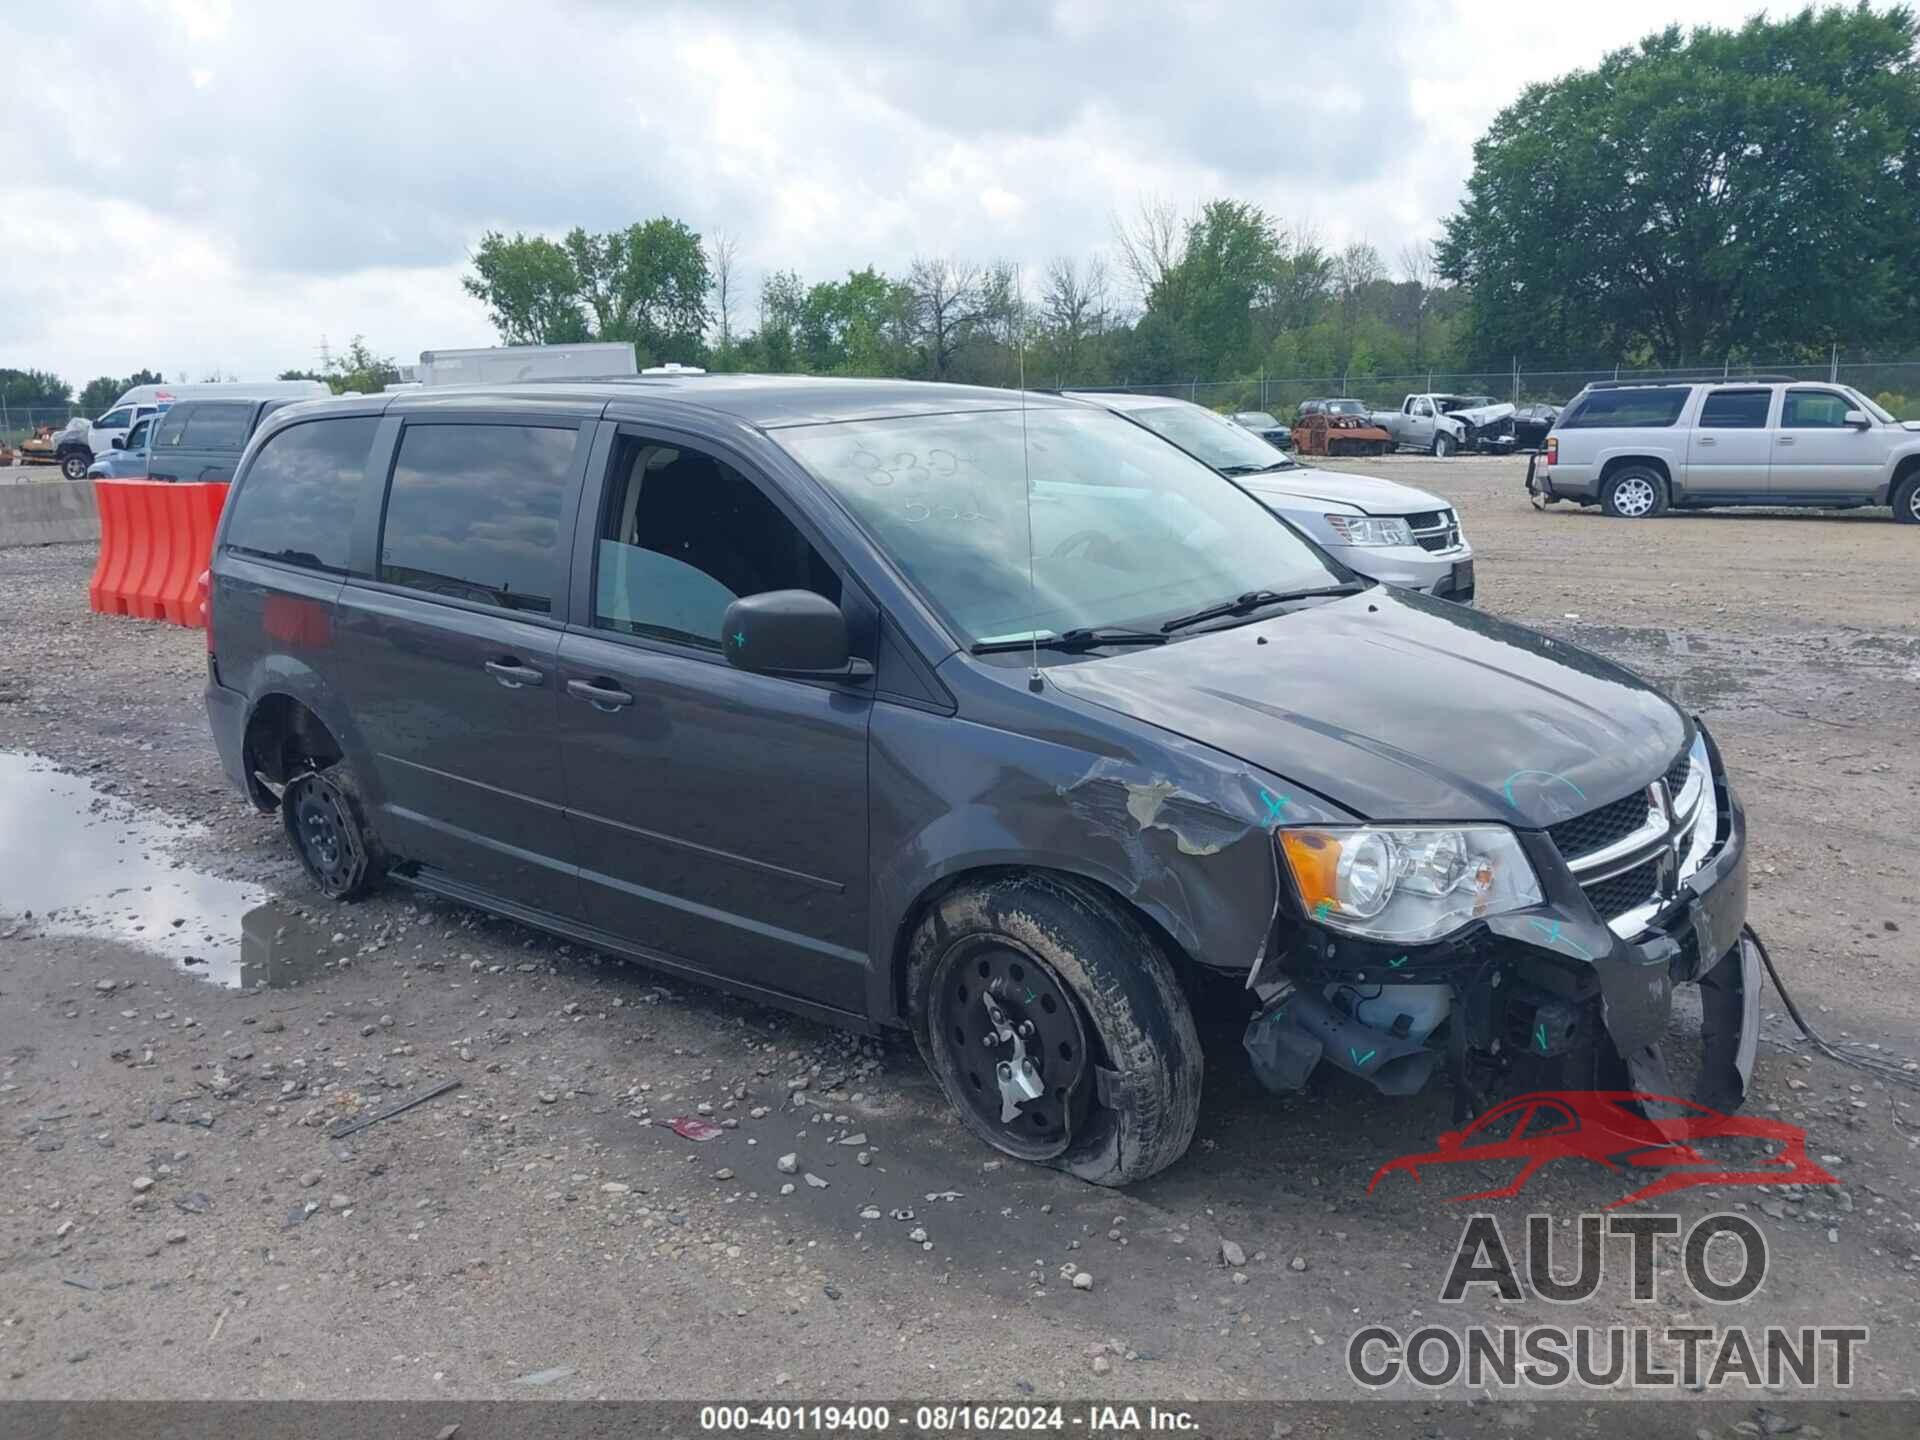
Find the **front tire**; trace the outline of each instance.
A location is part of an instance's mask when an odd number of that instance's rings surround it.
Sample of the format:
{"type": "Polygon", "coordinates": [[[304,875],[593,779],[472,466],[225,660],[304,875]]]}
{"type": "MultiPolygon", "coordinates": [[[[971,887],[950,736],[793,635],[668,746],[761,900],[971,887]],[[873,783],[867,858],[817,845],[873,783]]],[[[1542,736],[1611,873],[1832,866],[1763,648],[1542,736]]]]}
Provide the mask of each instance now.
{"type": "Polygon", "coordinates": [[[908,1008],[916,1045],[969,1130],[999,1151],[1106,1186],[1122,1186],[1156,1173],[1184,1155],[1197,1124],[1203,1065],[1192,1014],[1164,948],[1139,920],[1089,887],[1059,876],[1013,875],[956,890],[934,906],[915,931],[907,959],[908,1008]],[[1024,1032],[1021,1047],[1038,1068],[1041,1093],[1031,1100],[1010,1100],[1001,1077],[1016,1053],[1011,1041],[997,1040],[989,999],[1013,1032],[1024,1032]]]}
{"type": "Polygon", "coordinates": [[[1432,452],[1435,457],[1444,459],[1452,456],[1456,449],[1456,443],[1453,437],[1443,432],[1435,435],[1432,448],[1432,452]]]}
{"type": "Polygon", "coordinates": [[[64,477],[69,480],[80,480],[85,478],[91,460],[76,453],[70,453],[61,460],[61,469],[64,477]]]}
{"type": "Polygon", "coordinates": [[[1920,472],[1910,476],[1896,488],[1892,500],[1893,518],[1897,523],[1920,524],[1920,472]]]}
{"type": "Polygon", "coordinates": [[[1630,466],[1618,471],[1607,480],[1602,492],[1602,507],[1605,514],[1617,518],[1636,519],[1653,518],[1668,508],[1665,481],[1655,472],[1644,467],[1630,466]]]}

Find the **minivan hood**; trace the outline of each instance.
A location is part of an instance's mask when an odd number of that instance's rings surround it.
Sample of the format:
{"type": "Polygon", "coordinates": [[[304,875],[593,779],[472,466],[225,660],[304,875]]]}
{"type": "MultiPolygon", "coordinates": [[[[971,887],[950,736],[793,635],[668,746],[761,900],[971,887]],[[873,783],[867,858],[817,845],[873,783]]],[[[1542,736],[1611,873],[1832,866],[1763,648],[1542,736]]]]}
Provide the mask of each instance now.
{"type": "Polygon", "coordinates": [[[1366,476],[1301,467],[1297,469],[1234,478],[1243,487],[1260,499],[1300,498],[1349,504],[1370,515],[1405,515],[1447,509],[1447,503],[1434,495],[1400,483],[1366,476]]]}
{"type": "Polygon", "coordinates": [[[1364,818],[1380,820],[1486,821],[1538,828],[1623,797],[1662,773],[1688,742],[1689,723],[1667,699],[1629,671],[1592,653],[1466,608],[1383,586],[1352,596],[1181,642],[1048,669],[1047,678],[1063,692],[1190,738],[1310,790],[1364,818]]]}

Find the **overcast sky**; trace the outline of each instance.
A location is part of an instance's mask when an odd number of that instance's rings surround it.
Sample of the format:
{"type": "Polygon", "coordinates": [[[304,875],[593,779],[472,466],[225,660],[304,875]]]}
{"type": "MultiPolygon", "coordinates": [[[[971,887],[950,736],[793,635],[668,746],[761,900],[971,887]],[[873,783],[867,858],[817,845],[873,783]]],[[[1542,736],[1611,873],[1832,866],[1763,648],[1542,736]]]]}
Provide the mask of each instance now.
{"type": "Polygon", "coordinates": [[[1229,0],[1149,8],[1105,0],[885,0],[881,3],[590,3],[225,3],[221,0],[1,0],[0,365],[52,369],[73,384],[149,365],[196,379],[214,368],[249,379],[315,364],[323,335],[337,348],[355,334],[405,362],[427,348],[493,343],[491,327],[458,280],[482,231],[608,229],[662,213],[736,237],[750,287],[764,268],[794,267],[810,282],[870,263],[899,270],[918,253],[1013,259],[1032,272],[1050,256],[1107,249],[1112,215],[1153,194],[1186,204],[1221,194],[1246,198],[1335,245],[1366,238],[1391,261],[1408,241],[1435,235],[1470,170],[1472,143],[1526,82],[1576,69],[1670,21],[1736,23],[1755,0],[1615,0],[1605,5],[1547,6],[1536,0],[1351,0],[1335,5],[1229,0]]]}

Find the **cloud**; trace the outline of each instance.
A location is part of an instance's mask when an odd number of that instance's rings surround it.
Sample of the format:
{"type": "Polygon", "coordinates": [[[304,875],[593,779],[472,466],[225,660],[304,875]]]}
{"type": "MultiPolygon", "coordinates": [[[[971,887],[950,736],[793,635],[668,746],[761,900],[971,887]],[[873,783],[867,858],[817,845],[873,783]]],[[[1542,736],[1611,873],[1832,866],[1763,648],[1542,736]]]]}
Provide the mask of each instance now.
{"type": "MultiPolygon", "coordinates": [[[[141,364],[259,376],[310,362],[320,338],[365,333],[377,350],[396,354],[491,339],[483,314],[457,284],[470,249],[484,230],[606,229],[662,213],[737,236],[748,287],[770,267],[821,279],[869,263],[900,270],[918,253],[1014,259],[1034,271],[1052,254],[1084,254],[1110,243],[1110,217],[1149,192],[1186,204],[1222,193],[1253,200],[1332,243],[1369,237],[1390,257],[1407,238],[1433,234],[1470,168],[1470,145],[1499,107],[1540,74],[1540,20],[1522,0],[1421,8],[1363,0],[1332,8],[1216,0],[1164,12],[1091,0],[987,0],[965,7],[925,0],[767,0],[747,10],[690,3],[339,3],[311,8],[154,0],[141,7],[73,0],[0,15],[0,52],[12,57],[10,113],[32,119],[0,182],[0,363],[51,366],[74,382],[141,364]]],[[[1588,63],[1665,21],[1654,0],[1553,19],[1555,64],[1588,63]]]]}

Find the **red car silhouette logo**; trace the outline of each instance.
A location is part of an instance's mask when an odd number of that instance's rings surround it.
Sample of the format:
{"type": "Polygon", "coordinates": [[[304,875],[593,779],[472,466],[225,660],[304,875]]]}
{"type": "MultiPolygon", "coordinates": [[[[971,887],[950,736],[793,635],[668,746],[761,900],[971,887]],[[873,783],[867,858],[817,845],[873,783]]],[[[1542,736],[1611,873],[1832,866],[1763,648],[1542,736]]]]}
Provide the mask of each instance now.
{"type": "Polygon", "coordinates": [[[1491,1190],[1449,1197],[1453,1203],[1515,1196],[1544,1165],[1563,1158],[1585,1159],[1616,1172],[1659,1170],[1667,1172],[1605,1207],[1615,1208],[1700,1185],[1837,1184],[1836,1177],[1807,1157],[1805,1131],[1788,1123],[1759,1117],[1730,1116],[1691,1101],[1633,1091],[1536,1092],[1511,1099],[1478,1117],[1462,1131],[1441,1134],[1436,1151],[1402,1157],[1379,1167],[1369,1184],[1368,1194],[1390,1173],[1405,1171],[1418,1183],[1422,1167],[1456,1163],[1522,1162],[1510,1183],[1491,1190]],[[1732,1165],[1700,1153],[1702,1141],[1765,1142],[1773,1148],[1763,1159],[1732,1165]],[[1640,1106],[1662,1106],[1668,1113],[1658,1116],[1642,1113],[1640,1106]]]}

